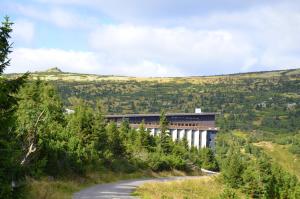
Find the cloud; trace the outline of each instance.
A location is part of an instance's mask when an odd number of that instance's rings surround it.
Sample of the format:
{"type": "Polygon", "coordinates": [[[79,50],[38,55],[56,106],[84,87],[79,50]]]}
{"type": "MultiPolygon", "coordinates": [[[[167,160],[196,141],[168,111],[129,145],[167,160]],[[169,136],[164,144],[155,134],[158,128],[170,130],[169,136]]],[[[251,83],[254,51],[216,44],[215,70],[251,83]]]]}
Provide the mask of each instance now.
{"type": "Polygon", "coordinates": [[[56,66],[65,71],[88,73],[107,74],[137,76],[176,76],[202,74],[211,74],[233,72],[237,66],[242,66],[247,67],[256,61],[251,54],[251,46],[243,41],[237,33],[222,31],[203,31],[187,29],[183,27],[169,28],[162,28],[123,24],[119,25],[107,25],[101,26],[91,33],[90,38],[91,51],[79,51],[39,48],[41,49],[21,48],[16,48],[12,54],[12,66],[8,68],[6,72],[47,70],[45,69],[56,66]]]}
{"type": "Polygon", "coordinates": [[[23,48],[18,48],[14,54],[14,68],[21,69],[23,63],[28,63],[31,70],[40,68],[44,69],[54,66],[60,67],[66,71],[71,71],[104,74],[113,74],[143,76],[165,76],[218,74],[264,70],[280,69],[290,67],[299,67],[300,63],[298,56],[300,52],[300,4],[293,1],[277,1],[273,2],[257,0],[237,3],[233,0],[225,1],[229,4],[224,6],[224,1],[188,1],[172,0],[160,1],[156,0],[146,1],[129,0],[125,4],[115,0],[110,1],[94,0],[81,1],[77,0],[64,1],[60,0],[37,0],[38,4],[30,5],[18,4],[15,10],[25,17],[57,25],[51,33],[53,37],[63,29],[78,29],[82,34],[91,33],[84,35],[80,41],[74,35],[70,35],[71,41],[84,43],[86,51],[58,50],[65,43],[57,43],[57,49],[41,48],[37,49],[23,48]],[[111,19],[115,19],[114,23],[99,25],[104,12],[111,19]],[[83,13],[89,13],[90,10],[92,14],[99,13],[97,20],[90,15],[83,17],[83,13]],[[82,9],[89,12],[81,12],[82,9]]]}
{"type": "Polygon", "coordinates": [[[58,67],[66,71],[79,72],[90,72],[99,66],[97,58],[94,53],[90,52],[71,51],[67,51],[58,49],[44,49],[20,48],[16,48],[11,55],[11,66],[7,68],[6,73],[18,71],[20,72],[33,71],[42,71],[47,69],[51,67],[58,67]]]}
{"type": "MultiPolygon", "coordinates": [[[[106,60],[105,55],[96,52],[74,51],[70,50],[50,49],[17,48],[11,55],[11,66],[7,68],[6,73],[33,71],[42,71],[48,69],[52,67],[58,67],[64,71],[69,72],[87,73],[109,75],[121,75],[144,76],[167,76],[172,69],[146,60],[143,60],[135,65],[129,65],[126,63],[111,62],[111,60],[106,60]]],[[[177,69],[174,69],[174,75],[181,75],[177,69]]]]}
{"type": "Polygon", "coordinates": [[[209,15],[186,18],[181,21],[168,21],[169,26],[163,26],[160,24],[155,26],[134,24],[117,24],[101,26],[91,33],[90,44],[94,50],[105,53],[114,60],[123,60],[126,62],[137,62],[142,59],[179,69],[186,75],[219,74],[237,72],[244,72],[258,70],[284,69],[290,67],[299,67],[300,63],[298,56],[300,52],[300,48],[298,44],[300,43],[300,7],[284,3],[271,6],[261,6],[233,12],[224,12],[210,13],[209,15]]]}
{"type": "Polygon", "coordinates": [[[50,23],[55,25],[61,28],[76,28],[80,29],[85,28],[90,28],[97,24],[97,20],[95,17],[89,16],[84,16],[79,14],[78,12],[72,11],[70,9],[63,7],[56,6],[44,7],[39,7],[35,5],[13,4],[12,3],[11,8],[12,9],[13,9],[24,16],[27,17],[37,20],[50,23]]]}
{"type": "MultiPolygon", "coordinates": [[[[247,67],[254,64],[252,53],[252,47],[249,43],[245,42],[239,33],[222,30],[196,30],[188,29],[183,27],[167,28],[122,24],[120,25],[105,25],[98,28],[90,34],[90,44],[93,50],[106,54],[108,60],[112,62],[137,64],[145,60],[159,64],[163,66],[171,66],[183,71],[185,75],[202,74],[210,74],[232,72],[238,67],[247,67]]],[[[172,74],[171,70],[168,74],[172,74]]]]}
{"type": "MultiPolygon", "coordinates": [[[[253,6],[262,5],[269,3],[269,0],[253,0],[249,1],[223,0],[212,0],[208,1],[198,0],[188,0],[184,1],[180,0],[153,0],[149,1],[133,0],[127,0],[125,4],[123,0],[71,0],[66,1],[64,0],[35,0],[41,3],[45,3],[49,5],[77,6],[99,11],[114,19],[118,20],[122,23],[130,21],[135,23],[139,22],[144,23],[171,19],[176,20],[180,18],[188,18],[194,16],[204,16],[212,12],[241,10],[243,10],[253,6]]],[[[272,0],[273,5],[281,0],[272,0]]]]}
{"type": "Polygon", "coordinates": [[[32,43],[35,35],[35,27],[34,23],[26,20],[20,19],[22,20],[16,20],[14,23],[13,27],[12,40],[15,42],[13,43],[18,43],[19,45],[30,44],[32,43]]]}

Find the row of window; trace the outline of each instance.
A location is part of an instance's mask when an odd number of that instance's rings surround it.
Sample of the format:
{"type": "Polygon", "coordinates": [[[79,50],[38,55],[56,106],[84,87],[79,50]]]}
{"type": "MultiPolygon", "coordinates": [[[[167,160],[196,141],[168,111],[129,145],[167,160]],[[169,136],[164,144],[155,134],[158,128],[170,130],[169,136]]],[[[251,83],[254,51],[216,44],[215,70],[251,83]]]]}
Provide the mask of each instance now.
{"type": "MultiPolygon", "coordinates": [[[[212,126],[206,123],[202,124],[204,123],[171,123],[173,122],[169,123],[169,125],[174,126],[172,125],[177,126],[202,126],[204,125],[209,126],[207,125],[212,126]]],[[[159,125],[159,123],[146,123],[148,122],[144,123],[146,125],[159,125]]],[[[130,124],[140,124],[140,122],[133,122],[130,124]]]]}

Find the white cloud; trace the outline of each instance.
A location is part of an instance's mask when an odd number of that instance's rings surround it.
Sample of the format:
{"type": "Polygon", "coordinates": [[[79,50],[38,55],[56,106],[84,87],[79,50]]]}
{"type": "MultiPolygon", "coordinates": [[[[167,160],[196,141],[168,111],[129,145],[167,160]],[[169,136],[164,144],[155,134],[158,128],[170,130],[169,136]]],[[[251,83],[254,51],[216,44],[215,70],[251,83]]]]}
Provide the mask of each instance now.
{"type": "Polygon", "coordinates": [[[14,43],[23,44],[28,44],[32,43],[33,40],[35,35],[35,27],[34,23],[31,22],[26,20],[16,20],[13,26],[13,30],[12,39],[14,42],[14,43]]]}
{"type": "Polygon", "coordinates": [[[106,60],[105,56],[101,53],[78,51],[68,51],[57,49],[41,49],[21,48],[17,48],[11,55],[12,60],[11,65],[7,68],[6,73],[33,71],[42,71],[52,67],[58,67],[64,71],[69,72],[88,73],[92,73],[108,75],[121,75],[144,76],[168,76],[170,69],[174,71],[173,75],[181,75],[177,69],[173,69],[169,67],[162,66],[162,65],[145,60],[142,61],[133,65],[121,62],[122,63],[112,62],[110,60],[106,60]]]}
{"type": "Polygon", "coordinates": [[[42,49],[20,48],[16,48],[11,55],[12,60],[11,62],[11,66],[7,68],[7,73],[12,72],[18,71],[22,72],[31,71],[40,71],[45,70],[51,67],[61,67],[64,71],[85,72],[91,72],[99,66],[98,62],[97,57],[94,53],[90,52],[67,51],[58,49],[42,49]]]}
{"type": "Polygon", "coordinates": [[[99,27],[91,33],[90,40],[91,47],[96,51],[105,53],[110,59],[116,62],[137,63],[141,60],[147,60],[165,66],[171,66],[181,71],[186,75],[217,74],[237,72],[244,72],[258,70],[263,70],[282,69],[290,67],[300,67],[300,61],[298,57],[300,52],[300,48],[298,44],[300,43],[300,8],[291,4],[278,4],[271,6],[264,6],[256,7],[241,11],[232,12],[212,13],[206,16],[187,18],[178,22],[170,22],[171,26],[159,26],[123,24],[105,25],[99,27]]]}
{"type": "Polygon", "coordinates": [[[27,17],[46,22],[51,23],[61,28],[90,28],[94,26],[97,22],[97,19],[93,17],[89,16],[82,16],[63,7],[52,6],[48,8],[40,8],[36,6],[30,5],[17,4],[13,4],[13,8],[19,12],[17,13],[19,13],[27,17]]]}
{"type": "Polygon", "coordinates": [[[300,52],[300,9],[299,4],[292,1],[276,1],[276,4],[261,3],[257,1],[253,6],[242,6],[244,9],[209,9],[204,15],[193,12],[194,6],[188,5],[191,12],[181,13],[176,14],[176,10],[185,10],[178,5],[188,6],[177,1],[176,6],[170,8],[173,14],[166,12],[169,8],[166,3],[171,1],[154,1],[136,4],[135,0],[129,1],[121,6],[116,6],[116,1],[102,1],[90,0],[84,1],[74,0],[66,1],[56,0],[52,1],[44,0],[36,0],[49,3],[48,8],[38,9],[34,6],[19,6],[16,10],[25,16],[54,24],[61,28],[84,28],[88,27],[91,31],[88,42],[90,46],[89,52],[79,51],[71,51],[55,49],[17,49],[14,53],[14,66],[20,70],[24,67],[23,62],[30,66],[30,70],[44,69],[54,66],[60,67],[66,71],[70,71],[105,74],[113,74],[147,76],[165,76],[215,74],[278,69],[300,66],[300,60],[298,56],[300,52]],[[113,19],[117,19],[119,23],[99,26],[94,19],[89,16],[85,18],[69,9],[81,6],[87,9],[96,9],[100,11],[99,18],[105,13],[113,19]],[[147,13],[151,13],[152,18],[148,18],[147,13]],[[165,17],[162,12],[167,13],[165,17]]]}
{"type": "MultiPolygon", "coordinates": [[[[245,42],[239,33],[222,30],[205,31],[188,29],[183,27],[169,28],[161,28],[145,26],[138,26],[122,24],[120,25],[105,25],[98,28],[91,33],[90,42],[91,47],[96,51],[106,54],[107,58],[112,62],[125,63],[131,63],[134,65],[141,63],[145,60],[156,63],[163,66],[171,66],[185,72],[186,75],[192,75],[195,71],[199,74],[204,74],[225,73],[226,71],[233,72],[234,68],[248,66],[255,63],[252,54],[252,47],[249,43],[245,42]]],[[[173,72],[169,71],[170,75],[173,72]]]]}

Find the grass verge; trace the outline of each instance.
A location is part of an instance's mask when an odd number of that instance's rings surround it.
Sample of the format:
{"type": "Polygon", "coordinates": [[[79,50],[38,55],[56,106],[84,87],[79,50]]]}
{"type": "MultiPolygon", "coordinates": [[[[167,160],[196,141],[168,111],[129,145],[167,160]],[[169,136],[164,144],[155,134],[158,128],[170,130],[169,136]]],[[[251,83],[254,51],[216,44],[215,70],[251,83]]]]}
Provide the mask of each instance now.
{"type": "MultiPolygon", "coordinates": [[[[157,198],[166,199],[212,199],[221,198],[221,195],[225,189],[225,186],[221,182],[220,178],[217,176],[203,176],[203,177],[196,179],[181,180],[166,182],[157,182],[147,183],[141,186],[135,191],[134,195],[139,196],[144,199],[159,199],[157,198]]],[[[238,198],[244,198],[240,193],[236,193],[238,198]]]]}

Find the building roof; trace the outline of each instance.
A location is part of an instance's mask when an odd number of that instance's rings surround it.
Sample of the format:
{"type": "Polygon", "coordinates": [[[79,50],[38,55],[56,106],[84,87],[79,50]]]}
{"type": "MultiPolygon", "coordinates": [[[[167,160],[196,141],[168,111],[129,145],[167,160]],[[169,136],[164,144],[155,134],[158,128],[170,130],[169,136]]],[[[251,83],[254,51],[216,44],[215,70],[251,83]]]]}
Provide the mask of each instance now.
{"type": "MultiPolygon", "coordinates": [[[[136,117],[149,117],[153,116],[157,117],[158,116],[159,118],[160,114],[158,113],[154,113],[152,114],[127,114],[119,115],[121,114],[117,115],[107,115],[104,117],[109,118],[119,118],[136,117]]],[[[169,116],[187,116],[204,115],[215,115],[218,113],[210,112],[204,112],[202,113],[167,113],[164,115],[169,116]]]]}

